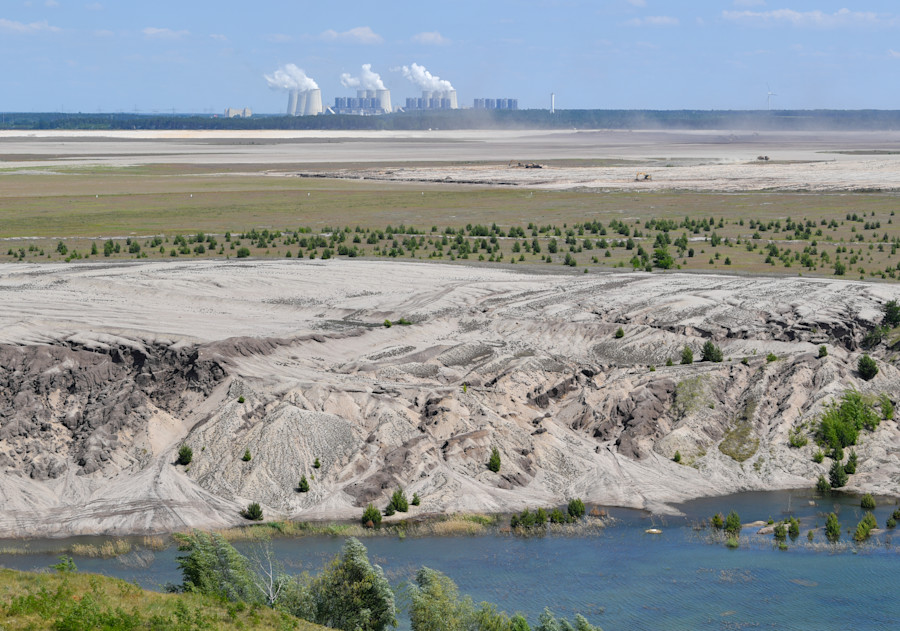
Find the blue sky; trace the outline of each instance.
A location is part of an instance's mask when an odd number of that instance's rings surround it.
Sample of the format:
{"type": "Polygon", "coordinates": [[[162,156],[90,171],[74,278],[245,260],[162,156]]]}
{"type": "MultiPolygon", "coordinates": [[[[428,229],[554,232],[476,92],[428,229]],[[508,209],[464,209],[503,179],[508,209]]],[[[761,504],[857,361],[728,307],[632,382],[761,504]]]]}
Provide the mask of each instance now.
{"type": "Polygon", "coordinates": [[[464,106],[477,97],[517,97],[521,107],[546,107],[553,91],[559,108],[696,109],[765,109],[767,84],[774,93],[772,108],[863,108],[900,109],[900,4],[895,0],[698,0],[689,2],[654,0],[494,0],[394,1],[263,0],[256,2],[169,0],[0,0],[0,111],[219,111],[226,107],[250,107],[259,112],[280,112],[287,96],[268,87],[263,75],[295,63],[321,86],[325,103],[354,93],[340,84],[341,73],[359,74],[361,64],[372,64],[399,103],[421,90],[402,76],[399,68],[416,62],[454,85],[464,106]]]}

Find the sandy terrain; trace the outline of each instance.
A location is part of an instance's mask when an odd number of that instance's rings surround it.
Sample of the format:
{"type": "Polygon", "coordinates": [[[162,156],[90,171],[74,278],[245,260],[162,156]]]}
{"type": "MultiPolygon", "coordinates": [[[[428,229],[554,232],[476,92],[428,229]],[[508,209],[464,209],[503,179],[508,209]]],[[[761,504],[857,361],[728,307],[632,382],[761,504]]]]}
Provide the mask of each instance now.
{"type": "MultiPolygon", "coordinates": [[[[239,524],[238,510],[251,501],[261,501],[268,517],[355,518],[370,500],[381,506],[398,485],[423,496],[419,512],[517,509],[582,497],[586,501],[666,510],[669,502],[742,490],[811,486],[831,462],[812,463],[813,446],[788,448],[788,431],[814,423],[826,403],[851,386],[872,394],[900,392],[900,376],[889,348],[874,352],[882,369],[873,381],[861,381],[855,370],[860,338],[880,317],[880,304],[900,294],[894,286],[794,278],[770,279],[678,274],[560,274],[416,263],[333,260],[325,262],[218,262],[0,266],[0,502],[0,535],[146,532],[239,524]],[[682,349],[712,339],[724,349],[726,362],[676,365],[682,349]],[[187,467],[172,464],[183,441],[194,449],[194,461],[187,467]],[[492,446],[501,450],[503,466],[497,475],[485,467],[492,446]],[[305,495],[294,489],[302,473],[312,481],[305,495]],[[381,322],[403,317],[414,324],[387,328],[381,322]],[[816,357],[822,343],[830,350],[827,358],[816,357]],[[684,463],[671,462],[677,449],[684,463]]],[[[886,421],[858,447],[860,464],[849,488],[896,495],[900,492],[900,432],[895,421],[886,421]]]]}
{"type": "Polygon", "coordinates": [[[280,131],[236,132],[0,132],[0,165],[1,169],[76,167],[116,167],[152,164],[254,165],[256,169],[279,164],[273,175],[292,174],[314,168],[319,176],[321,164],[353,163],[351,170],[332,169],[327,172],[337,177],[511,185],[544,188],[630,189],[639,190],[677,189],[723,191],[750,190],[900,190],[900,153],[900,132],[823,132],[767,133],[719,131],[575,131],[554,131],[294,132],[280,131]],[[554,165],[559,160],[628,161],[618,166],[554,165]],[[508,169],[509,161],[551,162],[545,169],[508,169]],[[433,168],[428,163],[473,162],[482,164],[433,168]],[[652,182],[634,182],[636,172],[651,172],[652,182]],[[770,156],[770,162],[757,162],[757,156],[770,156]],[[298,165],[296,172],[282,165],[298,165]],[[860,151],[856,156],[837,152],[860,151]],[[400,163],[385,169],[384,163],[400,163]]]}

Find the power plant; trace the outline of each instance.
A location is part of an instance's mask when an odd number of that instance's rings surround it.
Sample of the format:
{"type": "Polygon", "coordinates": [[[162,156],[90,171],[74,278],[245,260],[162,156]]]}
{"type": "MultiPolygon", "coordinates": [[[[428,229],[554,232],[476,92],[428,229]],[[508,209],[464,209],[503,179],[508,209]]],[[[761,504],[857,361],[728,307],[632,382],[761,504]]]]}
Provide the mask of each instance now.
{"type": "Polygon", "coordinates": [[[360,115],[379,115],[393,112],[390,90],[382,88],[383,89],[363,89],[357,90],[357,97],[335,97],[333,112],[337,114],[360,115]]]}
{"type": "Polygon", "coordinates": [[[321,91],[318,87],[314,89],[302,90],[293,89],[289,93],[287,111],[287,115],[292,116],[302,116],[317,115],[323,113],[323,109],[321,91]]]}
{"type": "Polygon", "coordinates": [[[474,101],[473,109],[480,110],[518,110],[518,100],[514,98],[499,98],[495,99],[491,98],[476,98],[474,101]]]}
{"type": "Polygon", "coordinates": [[[458,109],[457,91],[454,89],[442,91],[432,91],[426,90],[422,92],[421,98],[406,98],[406,110],[435,110],[458,109]]]}

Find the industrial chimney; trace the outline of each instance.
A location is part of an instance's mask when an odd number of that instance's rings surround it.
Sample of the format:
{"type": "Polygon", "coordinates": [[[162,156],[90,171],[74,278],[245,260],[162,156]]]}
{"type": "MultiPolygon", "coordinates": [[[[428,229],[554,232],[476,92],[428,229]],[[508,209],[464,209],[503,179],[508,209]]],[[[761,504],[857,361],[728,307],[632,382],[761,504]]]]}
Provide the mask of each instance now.
{"type": "Polygon", "coordinates": [[[379,106],[385,113],[392,113],[392,108],[390,90],[384,89],[382,90],[377,90],[376,93],[379,106]]]}
{"type": "Polygon", "coordinates": [[[287,108],[287,115],[292,116],[296,115],[297,104],[299,96],[299,90],[289,90],[289,96],[287,108]]]}

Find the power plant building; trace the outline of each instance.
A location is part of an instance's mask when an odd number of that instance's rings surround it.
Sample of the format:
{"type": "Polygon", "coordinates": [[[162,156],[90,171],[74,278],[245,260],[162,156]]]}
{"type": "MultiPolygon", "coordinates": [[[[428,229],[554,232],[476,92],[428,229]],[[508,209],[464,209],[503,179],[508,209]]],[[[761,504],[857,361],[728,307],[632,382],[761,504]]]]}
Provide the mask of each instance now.
{"type": "Polygon", "coordinates": [[[290,90],[289,95],[286,115],[293,116],[301,116],[318,115],[323,113],[322,97],[320,89],[312,89],[308,90],[290,90]]]}
{"type": "Polygon", "coordinates": [[[238,109],[236,108],[226,108],[224,111],[224,116],[227,118],[248,118],[252,117],[252,110],[249,108],[238,109]]]}
{"type": "Polygon", "coordinates": [[[393,111],[391,100],[390,90],[384,89],[378,90],[357,90],[357,98],[347,97],[336,97],[333,109],[335,114],[361,115],[380,115],[390,113],[393,111]]]}
{"type": "Polygon", "coordinates": [[[435,110],[458,109],[458,105],[457,94],[455,90],[447,91],[423,91],[421,98],[406,98],[406,110],[435,110]]]}
{"type": "Polygon", "coordinates": [[[474,100],[473,109],[488,110],[518,110],[518,100],[513,98],[500,98],[496,99],[490,98],[478,98],[474,100]]]}

